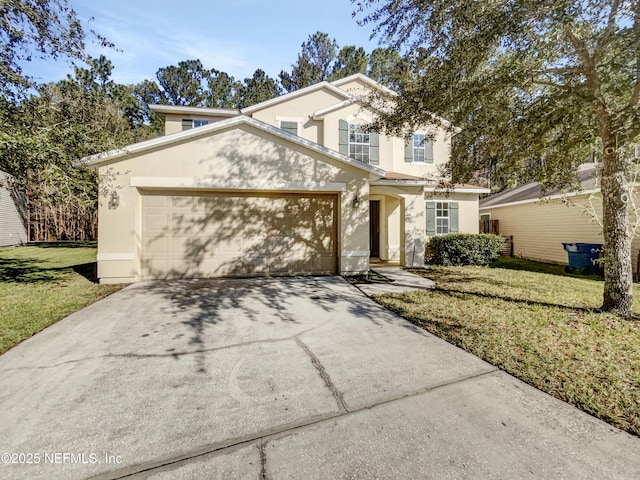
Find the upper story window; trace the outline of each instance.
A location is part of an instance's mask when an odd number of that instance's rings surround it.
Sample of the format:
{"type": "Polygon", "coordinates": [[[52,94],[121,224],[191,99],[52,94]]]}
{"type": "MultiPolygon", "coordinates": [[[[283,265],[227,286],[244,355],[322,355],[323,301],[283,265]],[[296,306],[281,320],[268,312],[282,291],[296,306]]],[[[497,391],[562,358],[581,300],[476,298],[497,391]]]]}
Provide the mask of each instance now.
{"type": "Polygon", "coordinates": [[[354,159],[366,163],[370,163],[370,134],[363,132],[362,126],[357,124],[349,124],[349,156],[354,159]]]}
{"type": "Polygon", "coordinates": [[[289,121],[281,121],[280,124],[280,128],[285,131],[292,134],[297,135],[298,135],[298,124],[297,122],[289,121]]]}
{"type": "Polygon", "coordinates": [[[422,163],[433,163],[433,140],[425,134],[416,134],[408,138],[405,147],[405,162],[422,163]]]}
{"type": "Polygon", "coordinates": [[[208,120],[194,119],[183,119],[182,122],[182,131],[206,125],[210,122],[208,120]]]}
{"type": "Polygon", "coordinates": [[[425,162],[425,134],[413,134],[413,162],[425,162]]]}
{"type": "Polygon", "coordinates": [[[380,164],[380,145],[379,134],[374,131],[367,131],[367,125],[361,124],[351,124],[341,118],[339,121],[339,152],[356,160],[374,165],[380,164]]]}

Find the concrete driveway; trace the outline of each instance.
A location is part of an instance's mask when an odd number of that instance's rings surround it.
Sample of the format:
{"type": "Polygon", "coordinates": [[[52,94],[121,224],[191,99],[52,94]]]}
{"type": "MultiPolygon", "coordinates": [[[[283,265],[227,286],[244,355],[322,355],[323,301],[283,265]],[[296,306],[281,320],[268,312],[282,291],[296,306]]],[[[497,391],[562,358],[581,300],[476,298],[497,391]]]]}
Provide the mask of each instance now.
{"type": "Polygon", "coordinates": [[[0,478],[65,478],[241,479],[592,478],[640,478],[640,441],[512,378],[480,360],[420,330],[370,300],[338,276],[322,278],[145,282],[135,284],[61,321],[0,357],[0,478]]]}

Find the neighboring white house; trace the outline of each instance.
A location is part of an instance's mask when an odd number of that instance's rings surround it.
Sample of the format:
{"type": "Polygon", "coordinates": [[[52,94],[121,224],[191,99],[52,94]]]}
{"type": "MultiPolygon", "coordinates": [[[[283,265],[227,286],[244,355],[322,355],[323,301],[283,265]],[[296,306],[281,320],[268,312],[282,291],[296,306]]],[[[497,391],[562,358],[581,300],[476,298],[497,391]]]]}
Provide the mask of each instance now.
{"type": "MultiPolygon", "coordinates": [[[[566,264],[569,259],[562,243],[603,243],[602,228],[600,224],[602,217],[602,205],[597,174],[597,164],[588,163],[581,166],[578,172],[578,180],[582,189],[566,193],[556,189],[544,192],[538,183],[534,182],[503,192],[492,195],[480,200],[480,220],[486,219],[497,220],[500,235],[513,236],[513,255],[522,258],[551,263],[566,264]]],[[[640,239],[636,235],[632,242],[632,253],[634,260],[634,271],[636,271],[635,259],[640,247],[640,239]]]]}
{"type": "Polygon", "coordinates": [[[376,114],[366,109],[360,100],[374,89],[386,89],[362,74],[357,74],[338,81],[319,83],[241,110],[149,105],[165,122],[165,136],[85,159],[115,181],[106,186],[111,195],[99,207],[98,274],[101,282],[129,282],[149,278],[229,276],[236,275],[347,274],[367,272],[370,258],[395,261],[402,265],[423,265],[427,236],[452,232],[478,233],[478,197],[489,190],[471,185],[457,185],[453,191],[443,194],[429,179],[449,160],[451,137],[445,128],[425,127],[406,139],[367,131],[376,114]]]}
{"type": "Polygon", "coordinates": [[[0,170],[0,247],[19,245],[27,242],[26,220],[26,201],[25,196],[18,193],[11,185],[11,176],[0,170]]]}

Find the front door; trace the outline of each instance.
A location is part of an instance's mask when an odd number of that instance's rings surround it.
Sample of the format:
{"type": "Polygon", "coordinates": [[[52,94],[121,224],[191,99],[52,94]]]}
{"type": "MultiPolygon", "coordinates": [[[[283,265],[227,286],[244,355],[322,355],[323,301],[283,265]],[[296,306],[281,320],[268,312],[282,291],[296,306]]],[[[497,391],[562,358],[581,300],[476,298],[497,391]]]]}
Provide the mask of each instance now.
{"type": "Polygon", "coordinates": [[[370,257],[375,258],[380,258],[380,200],[372,200],[370,203],[369,214],[370,212],[370,257]]]}

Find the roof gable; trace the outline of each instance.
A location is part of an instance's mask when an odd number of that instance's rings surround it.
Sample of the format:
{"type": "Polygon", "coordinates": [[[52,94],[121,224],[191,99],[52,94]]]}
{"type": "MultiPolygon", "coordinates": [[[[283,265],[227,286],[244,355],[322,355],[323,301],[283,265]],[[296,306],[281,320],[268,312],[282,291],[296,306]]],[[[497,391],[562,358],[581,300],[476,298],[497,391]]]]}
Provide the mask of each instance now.
{"type": "Polygon", "coordinates": [[[334,81],[330,83],[335,86],[344,90],[344,86],[350,83],[355,82],[359,83],[364,88],[371,88],[379,90],[383,92],[394,96],[398,95],[396,92],[381,84],[361,73],[357,73],[334,81]]]}
{"type": "Polygon", "coordinates": [[[384,176],[385,171],[379,168],[353,159],[303,138],[250,117],[244,116],[238,116],[200,127],[138,143],[122,148],[83,158],[80,162],[96,167],[109,163],[134,156],[155,149],[163,148],[189,140],[208,136],[225,130],[247,125],[268,133],[291,143],[321,154],[348,166],[365,171],[375,178],[384,176]]]}
{"type": "Polygon", "coordinates": [[[250,114],[259,110],[287,101],[310,93],[315,91],[324,89],[346,99],[350,97],[346,92],[335,86],[325,81],[306,87],[262,102],[240,110],[242,114],[250,114]]]}

